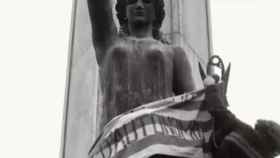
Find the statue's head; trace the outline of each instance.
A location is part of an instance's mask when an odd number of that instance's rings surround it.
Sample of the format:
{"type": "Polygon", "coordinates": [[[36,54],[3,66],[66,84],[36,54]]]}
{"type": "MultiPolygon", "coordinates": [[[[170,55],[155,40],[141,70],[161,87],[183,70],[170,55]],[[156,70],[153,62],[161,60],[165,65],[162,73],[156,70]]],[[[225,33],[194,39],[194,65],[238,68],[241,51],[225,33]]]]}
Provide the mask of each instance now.
{"type": "MultiPolygon", "coordinates": [[[[120,24],[120,31],[125,34],[129,35],[129,30],[128,28],[130,23],[148,24],[152,24],[153,33],[153,37],[156,39],[160,39],[160,31],[159,31],[165,16],[164,5],[164,1],[162,0],[117,0],[116,8],[117,16],[118,19],[120,24]]],[[[137,25],[140,27],[143,25],[137,25]]]]}

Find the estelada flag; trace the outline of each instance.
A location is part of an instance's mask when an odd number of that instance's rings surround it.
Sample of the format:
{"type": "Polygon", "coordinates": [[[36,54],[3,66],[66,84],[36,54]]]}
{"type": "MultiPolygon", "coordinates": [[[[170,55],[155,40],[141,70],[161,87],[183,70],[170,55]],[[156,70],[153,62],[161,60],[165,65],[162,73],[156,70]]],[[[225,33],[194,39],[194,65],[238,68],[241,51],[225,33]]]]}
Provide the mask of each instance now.
{"type": "Polygon", "coordinates": [[[131,110],[115,118],[107,124],[101,134],[95,142],[88,155],[92,158],[147,158],[156,154],[173,156],[191,158],[199,158],[210,157],[210,151],[206,149],[209,145],[209,139],[213,129],[213,121],[211,115],[202,107],[203,99],[203,90],[197,91],[153,102],[131,110]]]}

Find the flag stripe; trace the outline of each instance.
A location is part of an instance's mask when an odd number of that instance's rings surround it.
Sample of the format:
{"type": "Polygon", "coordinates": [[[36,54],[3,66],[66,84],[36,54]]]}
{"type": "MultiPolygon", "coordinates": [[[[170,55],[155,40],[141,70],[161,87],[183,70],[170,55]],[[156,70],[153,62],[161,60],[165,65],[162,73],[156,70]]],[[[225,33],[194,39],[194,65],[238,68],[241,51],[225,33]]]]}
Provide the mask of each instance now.
{"type": "MultiPolygon", "coordinates": [[[[129,121],[142,116],[142,115],[154,113],[161,110],[167,109],[171,109],[175,107],[179,108],[180,106],[181,108],[181,109],[186,111],[190,111],[193,109],[197,109],[195,110],[199,111],[202,101],[196,101],[192,100],[194,101],[187,101],[179,103],[174,101],[163,102],[162,105],[163,106],[156,105],[156,106],[152,108],[148,106],[146,107],[148,108],[141,108],[139,107],[134,109],[142,109],[140,110],[130,110],[132,111],[125,114],[127,115],[121,115],[121,117],[119,116],[116,117],[108,123],[107,124],[105,128],[108,129],[113,129],[111,130],[118,128],[124,124],[128,123],[129,121]],[[177,104],[181,104],[181,105],[177,107],[177,104]],[[193,104],[197,104],[198,105],[193,105],[193,104]],[[198,108],[193,108],[196,107],[198,108]]],[[[169,99],[171,98],[166,98],[169,99]]],[[[107,132],[106,130],[105,133],[107,132]]]]}
{"type": "Polygon", "coordinates": [[[153,125],[151,126],[158,125],[162,128],[157,128],[156,132],[154,127],[153,129],[153,133],[155,133],[159,130],[164,132],[162,133],[168,133],[172,134],[172,131],[174,134],[174,128],[175,128],[182,131],[190,131],[190,125],[193,125],[199,127],[203,132],[207,131],[212,128],[213,120],[210,120],[206,122],[200,122],[195,120],[191,121],[182,121],[177,119],[164,117],[155,115],[152,116],[154,121],[154,124],[153,122],[150,115],[149,115],[138,118],[131,123],[127,124],[111,133],[106,139],[109,140],[113,140],[112,144],[113,144],[122,140],[125,139],[127,140],[128,138],[123,138],[122,136],[126,137],[126,136],[130,139],[132,139],[134,134],[135,136],[135,140],[139,138],[141,134],[145,136],[146,134],[147,136],[146,126],[153,125]],[[139,129],[143,131],[143,132],[139,131],[139,129]],[[131,136],[130,133],[134,133],[131,136]],[[130,134],[127,135],[126,132],[130,134]]]}
{"type": "Polygon", "coordinates": [[[128,155],[129,157],[127,158],[148,158],[153,155],[158,154],[173,156],[188,157],[193,157],[195,153],[202,153],[201,150],[201,148],[189,147],[180,147],[172,145],[156,144],[148,147],[144,150],[142,150],[136,153],[133,153],[133,155],[128,155]]]}
{"type": "Polygon", "coordinates": [[[168,108],[177,109],[189,111],[200,109],[202,101],[186,101],[188,102],[179,103],[171,107],[168,108]]]}
{"type": "MultiPolygon", "coordinates": [[[[152,145],[156,142],[156,144],[171,145],[177,147],[190,147],[194,148],[202,144],[201,140],[192,141],[176,137],[177,136],[172,136],[159,134],[158,135],[148,136],[141,140],[139,140],[129,146],[129,148],[123,150],[118,152],[114,157],[117,158],[121,158],[128,157],[134,153],[139,152],[152,145]]],[[[161,153],[160,151],[159,153],[161,153]]]]}
{"type": "MultiPolygon", "coordinates": [[[[153,114],[161,115],[163,116],[176,118],[182,120],[189,121],[193,120],[202,121],[206,121],[210,119],[211,117],[211,116],[208,112],[204,111],[195,110],[189,111],[180,110],[172,109],[169,108],[167,109],[162,110],[152,113],[153,114]],[[199,113],[199,118],[198,116],[199,113]]],[[[130,122],[130,121],[121,121],[119,122],[113,126],[111,126],[110,130],[113,131],[116,129],[121,127],[130,122]]],[[[128,120],[133,117],[134,117],[132,120],[147,116],[147,115],[151,114],[147,110],[147,114],[146,114],[136,117],[133,116],[129,118],[129,117],[125,120],[128,120]]]]}
{"type": "MultiPolygon", "coordinates": [[[[131,130],[135,130],[138,128],[139,128],[143,127],[140,121],[140,120],[144,122],[145,126],[147,124],[153,124],[153,121],[157,124],[161,124],[159,125],[166,124],[170,125],[170,122],[174,122],[176,123],[172,123],[175,125],[185,129],[188,127],[189,127],[190,122],[194,122],[198,124],[199,126],[204,127],[207,129],[212,127],[208,126],[211,125],[212,121],[210,118],[204,119],[200,119],[199,117],[185,121],[185,120],[179,117],[175,117],[170,114],[171,115],[163,114],[153,114],[153,116],[150,115],[152,114],[147,114],[135,119],[131,122],[127,124],[121,126],[121,128],[126,127],[128,132],[129,132],[130,134],[131,130]],[[151,117],[153,117],[153,119],[152,121],[151,117]],[[170,120],[167,120],[168,119],[170,120]]],[[[197,114],[202,117],[211,117],[208,113],[204,112],[206,113],[201,112],[203,113],[199,114],[201,113],[197,114]]],[[[117,129],[113,128],[115,129],[110,132],[120,129],[120,128],[117,129]]]]}
{"type": "Polygon", "coordinates": [[[164,109],[166,110],[159,111],[154,114],[159,115],[165,117],[170,117],[185,121],[191,121],[193,120],[205,122],[205,121],[209,121],[211,119],[211,115],[206,111],[197,111],[199,110],[186,111],[174,109],[164,109]]]}
{"type": "Polygon", "coordinates": [[[187,101],[189,96],[187,95],[183,95],[150,103],[134,109],[129,112],[120,115],[108,123],[105,127],[101,137],[99,137],[90,152],[90,157],[105,158],[123,158],[125,157],[138,158],[148,157],[156,154],[186,157],[210,157],[211,155],[209,151],[210,137],[213,130],[213,120],[210,114],[201,107],[203,103],[203,99],[187,101]]]}
{"type": "MultiPolygon", "coordinates": [[[[170,132],[164,133],[167,131],[163,132],[158,132],[154,133],[153,129],[153,125],[148,125],[150,126],[146,126],[147,132],[151,134],[150,136],[146,136],[146,138],[143,134],[139,134],[139,136],[137,140],[133,140],[129,143],[131,144],[124,145],[121,140],[118,142],[114,142],[116,143],[111,146],[112,147],[106,146],[100,150],[106,150],[110,151],[112,149],[106,149],[109,148],[114,148],[116,149],[115,152],[119,152],[127,147],[131,150],[135,151],[136,150],[132,147],[135,146],[136,148],[140,148],[141,146],[142,140],[150,141],[151,144],[155,143],[164,143],[159,141],[165,140],[169,142],[167,143],[175,144],[177,144],[173,142],[178,142],[178,140],[182,140],[180,141],[186,144],[185,145],[199,142],[203,140],[207,142],[204,143],[207,143],[212,132],[212,130],[210,130],[199,135],[201,136],[196,138],[191,137],[191,136],[190,132],[181,131],[182,135],[177,134],[171,135],[170,132]],[[177,138],[176,140],[173,138],[177,138]],[[137,144],[139,145],[134,145],[137,144]],[[140,142],[140,146],[139,144],[140,142]]],[[[142,130],[138,128],[137,133],[142,133],[142,130]]],[[[194,131],[194,133],[198,133],[201,131],[194,131]]],[[[143,144],[144,146],[145,148],[145,144],[143,144]]],[[[202,143],[199,144],[202,145],[202,143]]]]}

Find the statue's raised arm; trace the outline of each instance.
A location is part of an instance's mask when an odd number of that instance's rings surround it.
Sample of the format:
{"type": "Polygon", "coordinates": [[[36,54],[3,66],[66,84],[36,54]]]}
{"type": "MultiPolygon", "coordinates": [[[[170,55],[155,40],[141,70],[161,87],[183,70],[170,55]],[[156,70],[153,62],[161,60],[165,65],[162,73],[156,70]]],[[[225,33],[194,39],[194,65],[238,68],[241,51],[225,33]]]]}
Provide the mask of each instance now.
{"type": "Polygon", "coordinates": [[[113,18],[112,8],[112,4],[111,0],[88,0],[88,5],[90,18],[92,26],[92,38],[96,53],[97,63],[100,65],[102,63],[108,48],[110,47],[113,42],[113,41],[117,34],[117,29],[114,23],[113,18]]]}

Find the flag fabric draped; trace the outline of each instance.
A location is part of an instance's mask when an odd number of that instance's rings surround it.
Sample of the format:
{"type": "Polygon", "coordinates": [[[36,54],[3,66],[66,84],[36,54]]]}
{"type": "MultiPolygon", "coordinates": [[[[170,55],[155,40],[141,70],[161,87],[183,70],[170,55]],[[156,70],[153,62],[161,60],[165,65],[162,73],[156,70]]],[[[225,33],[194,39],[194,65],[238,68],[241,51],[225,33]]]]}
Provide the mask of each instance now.
{"type": "Polygon", "coordinates": [[[203,97],[199,96],[193,97],[197,93],[193,93],[169,98],[142,106],[133,110],[114,119],[105,126],[104,130],[93,146],[89,153],[90,158],[146,158],[157,154],[182,157],[191,158],[200,158],[211,157],[210,151],[206,149],[209,145],[209,139],[213,129],[213,121],[211,116],[207,111],[203,110],[202,104],[203,102],[203,97]]]}

